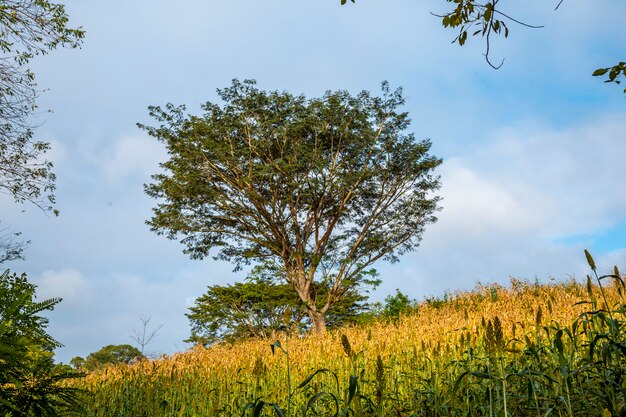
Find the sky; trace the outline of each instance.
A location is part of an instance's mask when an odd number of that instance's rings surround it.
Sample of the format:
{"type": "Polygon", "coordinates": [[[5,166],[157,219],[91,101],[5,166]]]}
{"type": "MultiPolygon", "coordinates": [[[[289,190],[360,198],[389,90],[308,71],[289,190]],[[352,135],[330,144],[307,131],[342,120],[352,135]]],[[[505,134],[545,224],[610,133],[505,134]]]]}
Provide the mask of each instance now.
{"type": "Polygon", "coordinates": [[[451,43],[456,34],[441,27],[440,20],[432,15],[446,11],[449,5],[442,0],[361,0],[341,6],[339,1],[240,0],[236,2],[140,0],[65,1],[71,24],[87,30],[82,49],[57,50],[32,62],[40,89],[37,138],[52,143],[48,157],[55,164],[58,217],[47,215],[30,204],[16,205],[9,196],[0,195],[0,224],[30,240],[23,260],[2,265],[30,277],[41,299],[60,296],[64,299],[49,316],[49,332],[65,346],[57,350],[57,360],[67,362],[74,356],[85,356],[108,344],[132,344],[131,335],[141,328],[140,315],[151,317],[149,327],[164,325],[146,351],[155,355],[185,350],[189,327],[185,312],[209,285],[233,283],[245,279],[245,271],[233,273],[233,265],[209,259],[192,261],[182,253],[183,245],[152,233],[145,224],[156,202],[143,193],[143,186],[168,157],[163,146],[135,126],[137,122],[149,124],[148,105],[185,104],[190,114],[201,114],[200,104],[217,100],[216,89],[228,86],[233,78],[257,80],[259,88],[317,97],[330,90],[379,92],[382,80],[404,90],[415,137],[432,139],[431,153],[445,160],[440,167],[442,207],[436,223],[428,226],[419,248],[394,264],[375,264],[383,282],[371,297],[379,301],[398,289],[415,299],[474,288],[478,282],[507,284],[511,277],[541,281],[583,278],[588,271],[582,250],[589,248],[601,270],[626,265],[626,96],[620,87],[590,76],[596,68],[617,64],[626,50],[626,3],[620,0],[589,1],[567,0],[555,11],[558,1],[499,2],[509,15],[544,28],[533,30],[511,23],[509,39],[491,43],[492,61],[505,63],[500,70],[491,69],[484,60],[484,43],[472,38],[464,48],[451,43]]]}

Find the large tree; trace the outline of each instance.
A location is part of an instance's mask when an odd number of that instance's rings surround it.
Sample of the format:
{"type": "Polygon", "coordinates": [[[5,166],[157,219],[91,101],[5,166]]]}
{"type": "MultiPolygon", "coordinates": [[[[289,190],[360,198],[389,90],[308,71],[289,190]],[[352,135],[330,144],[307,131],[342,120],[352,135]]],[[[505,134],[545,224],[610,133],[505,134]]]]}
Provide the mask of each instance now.
{"type": "MultiPolygon", "coordinates": [[[[470,37],[480,36],[485,41],[485,50],[484,55],[487,62],[490,66],[496,69],[500,68],[504,61],[494,63],[490,57],[492,36],[501,36],[508,37],[509,31],[507,24],[514,24],[535,29],[543,27],[525,22],[512,15],[502,6],[507,1],[497,0],[444,0],[448,3],[452,3],[452,9],[439,15],[433,14],[440,18],[443,27],[458,30],[458,34],[453,42],[463,46],[470,37]]],[[[599,68],[593,72],[592,76],[602,76],[606,75],[605,82],[610,83],[620,84],[623,78],[626,78],[626,62],[619,62],[614,65],[604,68],[599,68]]],[[[564,0],[554,0],[557,9],[561,6],[564,0]]],[[[348,0],[340,0],[342,5],[346,4],[348,0]]],[[[353,4],[357,0],[350,0],[353,4]]],[[[623,91],[626,93],[626,86],[623,91]]]]}
{"type": "Polygon", "coordinates": [[[186,116],[184,106],[150,107],[150,114],[161,124],[156,127],[140,126],[167,146],[170,159],[161,165],[165,172],[153,176],[154,182],[146,186],[146,192],[159,201],[148,223],[153,231],[181,241],[192,258],[204,258],[213,248],[216,258],[234,262],[237,268],[252,262],[274,261],[280,265],[285,280],[304,303],[316,333],[325,332],[325,315],[350,289],[369,284],[371,265],[381,259],[393,262],[401,255],[416,248],[426,225],[435,221],[438,198],[432,193],[439,188],[439,178],[432,173],[442,160],[428,154],[431,144],[429,140],[418,141],[408,130],[410,121],[407,113],[398,110],[405,103],[401,90],[391,91],[385,82],[381,98],[364,91],[354,96],[345,91],[328,92],[320,98],[309,99],[284,92],[258,90],[254,81],[234,81],[230,87],[217,91],[224,104],[205,103],[203,116],[186,116]],[[329,288],[320,294],[318,288],[329,288]]]}
{"type": "Polygon", "coordinates": [[[32,116],[37,107],[36,101],[39,91],[35,82],[35,76],[29,67],[30,60],[37,55],[45,54],[59,46],[73,48],[79,46],[84,36],[82,29],[73,29],[68,27],[68,18],[63,5],[44,0],[3,0],[0,6],[0,192],[8,193],[18,202],[30,202],[45,210],[51,210],[54,202],[54,176],[51,162],[44,159],[43,155],[49,148],[49,144],[42,141],[34,140],[32,116]]]}

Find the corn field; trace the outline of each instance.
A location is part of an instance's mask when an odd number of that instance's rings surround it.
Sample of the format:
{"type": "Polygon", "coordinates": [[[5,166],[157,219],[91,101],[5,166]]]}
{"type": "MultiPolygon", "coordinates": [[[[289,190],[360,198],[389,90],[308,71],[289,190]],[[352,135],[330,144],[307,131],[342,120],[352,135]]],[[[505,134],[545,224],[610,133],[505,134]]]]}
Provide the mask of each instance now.
{"type": "Polygon", "coordinates": [[[473,291],[448,294],[444,299],[424,301],[411,314],[390,322],[378,322],[328,333],[321,337],[280,334],[270,341],[258,340],[196,348],[184,353],[127,366],[109,367],[86,376],[77,383],[86,392],[84,415],[92,417],[221,416],[435,416],[626,416],[626,288],[617,268],[611,275],[597,276],[593,260],[588,256],[594,274],[584,285],[575,282],[540,284],[512,280],[510,286],[477,286],[473,291]]]}

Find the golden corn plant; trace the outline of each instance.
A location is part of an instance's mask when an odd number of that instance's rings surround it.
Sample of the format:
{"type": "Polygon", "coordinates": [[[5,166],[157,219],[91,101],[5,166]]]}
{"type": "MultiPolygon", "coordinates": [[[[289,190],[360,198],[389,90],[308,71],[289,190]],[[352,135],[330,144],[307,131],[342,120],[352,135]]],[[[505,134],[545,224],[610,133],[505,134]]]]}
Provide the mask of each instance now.
{"type": "Polygon", "coordinates": [[[379,321],[364,325],[345,328],[319,336],[278,335],[272,346],[265,340],[251,340],[205,348],[198,346],[187,352],[127,366],[109,367],[83,378],[77,385],[93,394],[87,400],[88,416],[288,416],[546,416],[608,416],[626,412],[626,309],[623,296],[626,288],[618,270],[603,276],[596,275],[596,265],[590,262],[594,279],[583,285],[573,281],[543,284],[512,280],[509,286],[478,285],[473,290],[449,294],[445,300],[427,300],[419,304],[412,313],[392,322],[379,321]]]}

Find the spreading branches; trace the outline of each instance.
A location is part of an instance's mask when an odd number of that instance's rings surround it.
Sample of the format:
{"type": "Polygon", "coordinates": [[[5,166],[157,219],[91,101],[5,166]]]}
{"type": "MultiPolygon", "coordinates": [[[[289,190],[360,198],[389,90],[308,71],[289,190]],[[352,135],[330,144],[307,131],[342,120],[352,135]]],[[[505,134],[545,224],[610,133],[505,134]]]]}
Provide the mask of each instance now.
{"type": "MultiPolygon", "coordinates": [[[[475,36],[479,35],[485,40],[485,51],[484,55],[487,62],[493,69],[499,69],[504,62],[504,58],[499,64],[494,64],[490,58],[491,50],[491,40],[493,35],[502,35],[506,38],[510,35],[506,22],[512,22],[527,28],[536,29],[543,28],[543,25],[532,25],[515,18],[504,12],[498,6],[501,0],[493,0],[483,3],[478,3],[474,0],[445,0],[456,4],[455,8],[447,14],[434,16],[442,18],[442,25],[447,28],[459,28],[459,33],[453,42],[464,45],[468,37],[468,31],[473,27],[479,27],[471,34],[475,36]]],[[[597,69],[592,75],[597,76],[607,75],[606,83],[620,84],[620,78],[626,75],[626,65],[623,61],[611,67],[597,69]]],[[[559,0],[554,10],[559,9],[564,1],[559,0]]]]}
{"type": "MultiPolygon", "coordinates": [[[[485,44],[484,57],[489,66],[497,70],[504,64],[504,59],[498,64],[494,64],[491,58],[491,43],[493,35],[503,35],[507,39],[509,32],[506,22],[512,22],[524,27],[534,29],[544,28],[542,25],[533,25],[513,17],[498,7],[500,0],[492,0],[485,2],[478,2],[474,0],[445,0],[455,4],[453,10],[444,14],[431,13],[432,15],[442,19],[442,25],[446,28],[458,28],[459,32],[453,42],[462,46],[467,42],[469,32],[474,36],[480,35],[484,40],[485,44]]],[[[626,77],[625,63],[621,62],[611,67],[597,69],[592,75],[600,76],[608,73],[608,77],[604,82],[620,84],[620,77],[626,77]]],[[[555,11],[560,8],[565,0],[559,0],[555,7],[555,11]]],[[[347,4],[347,0],[341,0],[342,5],[347,4]]],[[[355,0],[350,1],[355,4],[355,0]]]]}
{"type": "Polygon", "coordinates": [[[56,214],[52,208],[55,176],[52,172],[52,163],[42,157],[49,149],[49,143],[33,140],[33,130],[35,126],[31,119],[37,107],[36,101],[39,92],[35,80],[35,76],[28,65],[32,57],[45,54],[58,47],[67,47],[74,48],[80,45],[84,36],[84,30],[68,28],[68,17],[63,6],[46,0],[6,0],[0,6],[0,191],[9,194],[18,202],[31,202],[44,211],[51,211],[56,214]]]}
{"type": "Polygon", "coordinates": [[[158,335],[159,331],[164,327],[164,323],[159,325],[150,330],[149,325],[152,318],[148,315],[143,314],[139,316],[139,320],[142,327],[138,330],[133,328],[133,334],[129,337],[134,341],[140,346],[140,351],[142,355],[145,355],[145,347],[154,341],[154,340],[158,335]]]}
{"type": "Polygon", "coordinates": [[[372,264],[381,258],[392,262],[418,245],[425,225],[435,221],[438,198],[430,194],[439,187],[439,179],[431,173],[442,161],[428,154],[430,141],[417,141],[407,130],[410,122],[407,114],[397,110],[405,103],[401,90],[392,91],[384,82],[382,97],[376,97],[365,91],[355,96],[344,91],[328,92],[322,97],[310,99],[283,92],[257,90],[254,81],[234,81],[231,87],[218,90],[224,106],[206,103],[203,117],[182,117],[183,108],[169,105],[164,110],[154,106],[149,110],[161,125],[157,127],[140,126],[167,145],[171,160],[161,164],[166,173],[153,176],[154,182],[146,186],[147,194],[160,200],[149,223],[153,231],[181,241],[191,258],[203,258],[211,252],[215,258],[232,262],[239,268],[250,263],[276,262],[281,265],[282,276],[305,305],[316,330],[323,329],[323,317],[346,293],[378,284],[370,273],[372,264]]]}
{"type": "MultiPolygon", "coordinates": [[[[515,23],[528,28],[538,29],[544,27],[539,25],[532,25],[515,18],[504,12],[498,6],[500,0],[493,0],[483,3],[478,3],[473,0],[453,1],[457,5],[451,12],[441,15],[431,13],[434,15],[441,18],[443,27],[448,28],[458,28],[459,33],[452,43],[458,43],[461,47],[465,44],[468,38],[468,31],[474,36],[480,35],[485,41],[485,50],[484,54],[486,62],[494,69],[498,69],[504,64],[504,59],[498,64],[494,64],[490,57],[492,36],[497,35],[503,35],[506,39],[509,34],[509,29],[506,23],[508,21],[515,23]]],[[[450,2],[454,0],[446,0],[450,2]]]]}
{"type": "Polygon", "coordinates": [[[0,264],[10,261],[24,259],[23,254],[24,248],[28,245],[29,241],[23,241],[18,238],[21,234],[20,232],[9,232],[7,228],[0,228],[0,264]]]}

